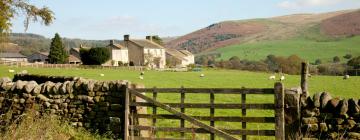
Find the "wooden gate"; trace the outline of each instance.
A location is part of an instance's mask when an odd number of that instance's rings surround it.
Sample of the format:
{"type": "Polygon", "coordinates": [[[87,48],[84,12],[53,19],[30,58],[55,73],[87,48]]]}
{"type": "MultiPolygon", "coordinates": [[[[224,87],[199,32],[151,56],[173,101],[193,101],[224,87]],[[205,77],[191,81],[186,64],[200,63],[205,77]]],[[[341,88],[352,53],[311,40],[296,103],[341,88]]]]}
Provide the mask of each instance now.
{"type": "Polygon", "coordinates": [[[246,140],[248,135],[267,136],[275,136],[276,139],[285,140],[284,102],[284,87],[282,83],[275,83],[274,88],[251,88],[253,89],[247,88],[158,88],[131,89],[127,88],[125,100],[124,124],[123,128],[124,132],[123,139],[160,139],[164,140],[185,139],[185,133],[206,133],[210,134],[210,139],[213,140],[216,136],[223,139],[235,140],[238,139],[235,135],[240,135],[242,140],[246,140]],[[261,95],[270,94],[274,95],[274,104],[250,104],[246,103],[246,94],[259,94],[261,95]],[[215,94],[241,94],[241,103],[236,104],[222,103],[215,103],[215,94]],[[209,103],[185,103],[185,94],[210,94],[209,103]],[[247,109],[270,110],[274,110],[274,117],[251,117],[247,116],[246,111],[247,109]],[[156,100],[159,93],[171,95],[180,93],[180,103],[162,103],[156,100]],[[242,113],[242,117],[218,116],[214,116],[215,109],[239,109],[242,113]],[[242,122],[242,129],[217,129],[215,126],[215,121],[232,122],[242,122]],[[274,123],[275,127],[274,130],[248,130],[246,126],[247,123],[274,123]],[[195,108],[210,109],[210,116],[194,116],[186,115],[185,108],[195,108]],[[156,127],[157,119],[176,119],[180,120],[180,126],[156,127]],[[180,133],[180,138],[158,138],[156,136],[156,132],[176,132],[180,133]],[[152,108],[152,114],[138,114],[135,109],[140,106],[144,107],[144,106],[152,108]],[[152,120],[149,126],[142,125],[137,122],[138,118],[146,118],[152,120]],[[152,131],[155,135],[148,137],[141,137],[139,131],[152,131]],[[161,115],[157,113],[157,108],[160,108],[171,113],[161,115]],[[197,126],[197,128],[193,128],[185,127],[185,121],[197,126]],[[152,92],[152,98],[142,94],[144,92],[152,92]],[[136,102],[136,97],[144,100],[146,102],[136,102]],[[204,121],[209,121],[210,125],[205,124],[204,121]]]}

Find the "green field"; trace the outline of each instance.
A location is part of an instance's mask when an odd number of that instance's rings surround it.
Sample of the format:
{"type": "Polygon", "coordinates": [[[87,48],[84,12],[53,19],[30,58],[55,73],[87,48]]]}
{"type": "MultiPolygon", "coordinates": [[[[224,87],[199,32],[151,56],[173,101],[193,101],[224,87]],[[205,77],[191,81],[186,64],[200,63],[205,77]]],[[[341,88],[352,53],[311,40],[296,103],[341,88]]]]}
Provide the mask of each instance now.
{"type": "MultiPolygon", "coordinates": [[[[8,76],[12,77],[13,73],[9,73],[7,69],[14,69],[17,71],[26,70],[31,74],[77,76],[101,80],[121,80],[125,79],[137,83],[142,83],[147,87],[178,87],[185,86],[183,87],[211,88],[239,88],[243,87],[252,88],[264,88],[273,87],[275,81],[267,79],[272,73],[262,73],[231,70],[205,70],[202,72],[170,72],[148,71],[145,72],[144,80],[139,79],[139,71],[99,69],[64,69],[32,68],[20,68],[0,66],[0,77],[8,76]],[[202,73],[206,74],[204,78],[198,77],[202,73]],[[106,74],[101,78],[100,73],[106,74]]],[[[314,76],[309,79],[310,94],[313,94],[319,92],[326,91],[330,92],[333,96],[337,96],[347,98],[358,97],[360,90],[360,77],[352,77],[347,80],[343,80],[342,77],[330,76],[314,76]]],[[[240,95],[215,95],[215,103],[239,103],[241,98],[240,95]]],[[[272,96],[264,95],[249,95],[247,98],[247,103],[273,103],[273,99],[272,96]]],[[[197,95],[187,94],[185,102],[190,103],[209,103],[209,95],[197,95]]],[[[299,86],[300,76],[296,75],[286,75],[286,79],[284,83],[287,88],[299,86]]],[[[222,110],[220,109],[215,111],[215,116],[241,116],[241,110],[222,110]]],[[[163,102],[180,102],[180,95],[159,94],[158,99],[163,102]]],[[[248,110],[248,116],[256,117],[273,116],[273,111],[248,110]]],[[[241,129],[241,123],[229,123],[217,122],[216,125],[219,128],[241,129]]],[[[248,124],[248,128],[256,130],[267,129],[274,129],[274,124],[248,124]]],[[[186,114],[197,115],[209,115],[209,109],[186,109],[186,114]]],[[[158,126],[179,126],[179,120],[169,120],[167,121],[159,121],[158,126]]],[[[179,134],[173,133],[160,133],[159,136],[170,135],[176,136],[179,134]]],[[[207,139],[205,135],[200,135],[198,139],[207,139]]],[[[160,110],[159,112],[165,114],[165,111],[160,110]]],[[[187,126],[191,126],[189,123],[187,126]]]]}
{"type": "Polygon", "coordinates": [[[283,40],[277,40],[265,41],[228,46],[228,47],[217,49],[216,51],[221,53],[221,57],[219,59],[227,60],[233,56],[238,56],[240,59],[257,60],[265,59],[267,55],[272,54],[278,56],[287,56],[295,54],[308,61],[313,62],[317,59],[320,59],[324,62],[331,62],[334,56],[339,56],[344,62],[344,58],[341,57],[347,54],[351,54],[354,56],[360,56],[360,36],[356,36],[356,37],[341,39],[338,40],[316,41],[316,39],[310,39],[303,37],[293,39],[283,40]]]}

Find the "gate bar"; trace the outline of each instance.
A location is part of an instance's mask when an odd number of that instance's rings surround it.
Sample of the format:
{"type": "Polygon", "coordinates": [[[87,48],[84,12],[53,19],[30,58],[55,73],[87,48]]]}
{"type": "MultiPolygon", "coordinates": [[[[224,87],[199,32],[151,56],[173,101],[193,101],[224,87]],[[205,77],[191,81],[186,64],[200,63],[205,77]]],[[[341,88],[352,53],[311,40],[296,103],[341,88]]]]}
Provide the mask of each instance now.
{"type": "Polygon", "coordinates": [[[230,135],[229,134],[215,128],[205,124],[192,117],[190,117],[185,114],[180,112],[169,106],[154,100],[132,89],[130,93],[135,95],[143,99],[148,102],[152,103],[157,106],[171,113],[172,113],[177,116],[194,124],[205,129],[206,130],[212,133],[214,133],[221,137],[222,137],[228,140],[236,140],[238,139],[230,135]]]}

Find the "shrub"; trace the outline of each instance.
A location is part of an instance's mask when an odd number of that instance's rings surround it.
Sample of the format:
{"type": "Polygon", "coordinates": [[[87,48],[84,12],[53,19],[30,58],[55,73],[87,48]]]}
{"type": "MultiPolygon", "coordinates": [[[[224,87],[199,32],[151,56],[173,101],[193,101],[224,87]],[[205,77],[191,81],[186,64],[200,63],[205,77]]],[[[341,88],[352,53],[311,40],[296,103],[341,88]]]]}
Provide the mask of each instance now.
{"type": "Polygon", "coordinates": [[[347,65],[350,66],[354,69],[360,69],[360,56],[353,58],[347,62],[347,65]]]}
{"type": "Polygon", "coordinates": [[[344,56],[342,56],[346,59],[351,59],[352,57],[352,55],[351,54],[347,54],[344,56]]]}
{"type": "Polygon", "coordinates": [[[336,63],[340,62],[340,57],[336,56],[334,57],[333,58],[333,62],[336,63]]]}
{"type": "Polygon", "coordinates": [[[323,63],[322,62],[321,59],[316,59],[315,61],[315,65],[319,65],[323,63]]]}
{"type": "Polygon", "coordinates": [[[110,59],[110,51],[106,48],[98,47],[96,48],[92,48],[88,50],[84,49],[81,49],[80,51],[81,59],[85,65],[100,65],[104,63],[110,59]]]}
{"type": "Polygon", "coordinates": [[[318,68],[317,66],[319,74],[328,75],[343,75],[346,69],[346,66],[342,64],[321,64],[323,65],[319,65],[318,68]]]}

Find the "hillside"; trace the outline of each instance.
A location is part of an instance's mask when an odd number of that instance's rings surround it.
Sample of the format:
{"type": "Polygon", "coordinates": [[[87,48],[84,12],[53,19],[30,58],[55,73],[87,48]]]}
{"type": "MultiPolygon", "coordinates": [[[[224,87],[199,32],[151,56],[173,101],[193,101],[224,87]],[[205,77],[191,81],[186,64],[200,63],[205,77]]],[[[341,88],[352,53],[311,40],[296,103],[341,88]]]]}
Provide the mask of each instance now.
{"type": "Polygon", "coordinates": [[[232,56],[238,56],[243,59],[257,60],[265,58],[268,54],[274,54],[286,56],[293,54],[298,54],[302,57],[312,61],[316,57],[327,60],[335,55],[344,56],[347,52],[358,56],[360,53],[360,49],[353,47],[358,43],[360,39],[356,37],[352,39],[348,38],[360,34],[360,11],[356,10],[346,10],[342,11],[316,14],[299,14],[275,17],[264,19],[255,19],[235,21],[227,21],[218,23],[178,38],[167,43],[167,47],[174,48],[187,48],[194,53],[200,54],[205,54],[215,52],[221,53],[221,59],[227,59],[232,56]],[[334,53],[329,53],[325,57],[321,54],[322,49],[333,50],[334,53]],[[314,52],[320,52],[320,54],[309,56],[314,52]],[[306,46],[306,49],[299,49],[306,46]],[[270,50],[268,46],[272,46],[270,50]]]}
{"type": "MultiPolygon", "coordinates": [[[[2,45],[1,49],[6,50],[8,50],[19,52],[25,55],[29,55],[37,51],[49,51],[51,40],[50,38],[47,38],[43,36],[35,34],[23,33],[12,33],[8,38],[11,43],[17,44],[18,45],[2,45]]],[[[80,46],[80,44],[91,47],[103,47],[107,45],[109,41],[105,40],[91,40],[75,39],[63,38],[63,44],[64,44],[66,48],[71,48],[80,46]]]]}

